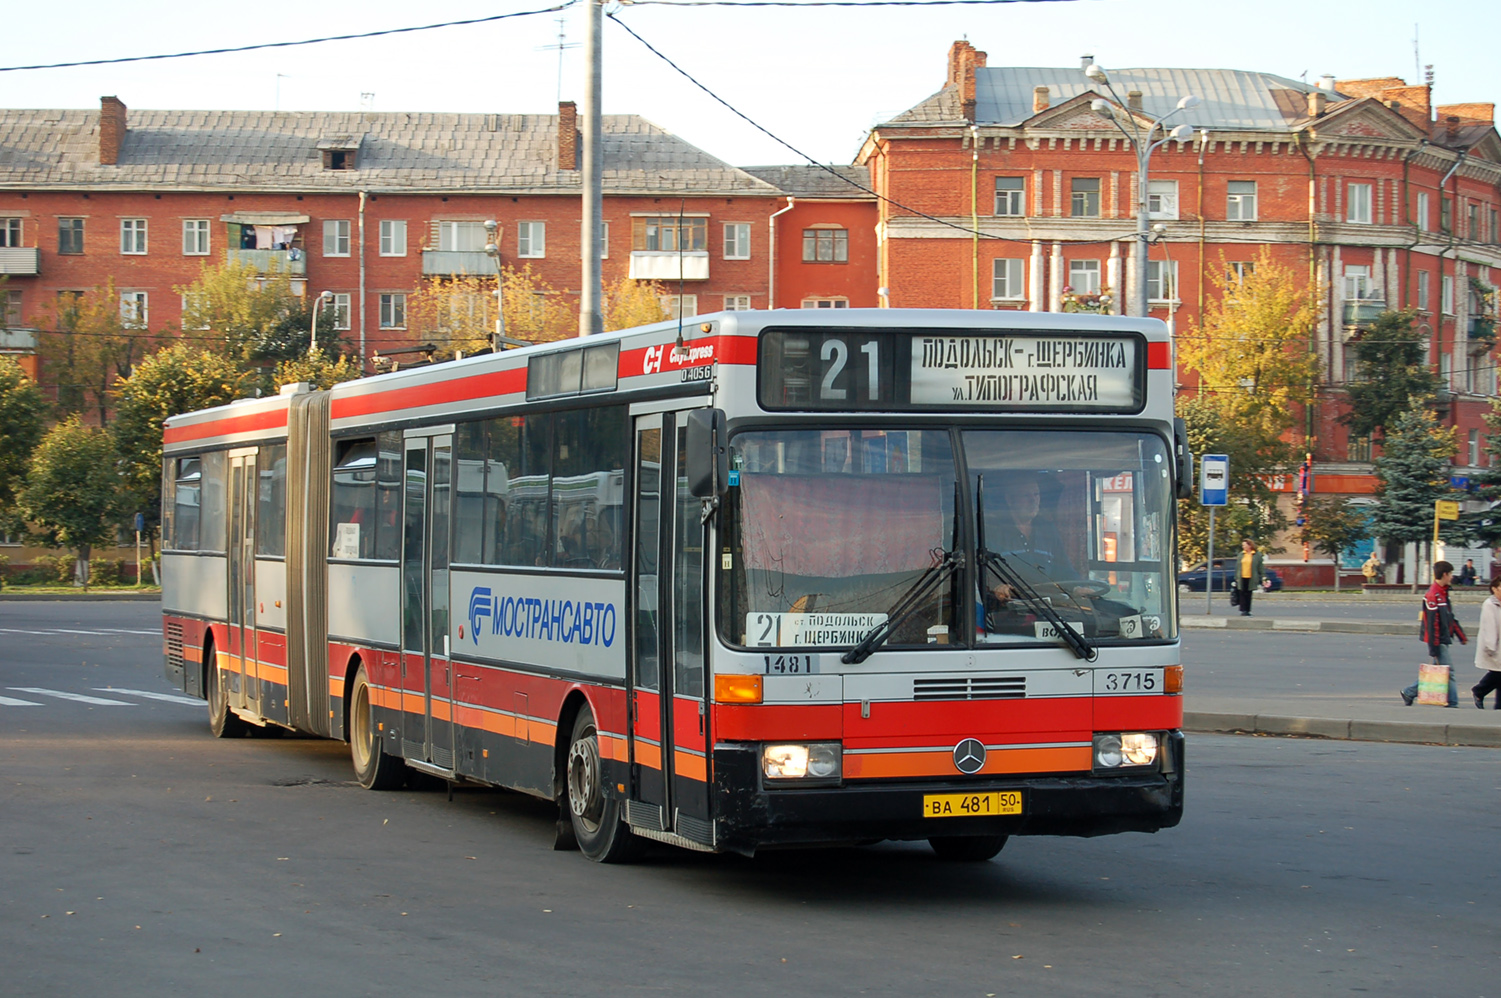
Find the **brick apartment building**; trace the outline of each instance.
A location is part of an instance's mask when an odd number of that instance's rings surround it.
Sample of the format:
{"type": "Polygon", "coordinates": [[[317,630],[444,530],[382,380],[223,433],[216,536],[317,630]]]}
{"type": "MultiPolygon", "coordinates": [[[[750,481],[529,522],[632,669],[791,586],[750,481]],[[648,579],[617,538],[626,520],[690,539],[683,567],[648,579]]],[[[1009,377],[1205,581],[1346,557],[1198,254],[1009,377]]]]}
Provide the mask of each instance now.
{"type": "MultiPolygon", "coordinates": [[[[1311,423],[1319,492],[1371,495],[1370,440],[1352,439],[1342,424],[1340,386],[1352,373],[1351,338],[1383,309],[1415,308],[1431,343],[1432,363],[1448,382],[1443,417],[1459,430],[1455,477],[1461,481],[1483,460],[1483,415],[1496,391],[1494,340],[1481,336],[1482,291],[1501,281],[1501,150],[1492,103],[1430,106],[1430,85],[1411,86],[1399,78],[1304,83],[1257,72],[1183,69],[1110,69],[1110,81],[1127,102],[1117,114],[1165,115],[1184,94],[1200,96],[1201,104],[1168,120],[1195,126],[1191,140],[1165,143],[1152,155],[1149,190],[1151,220],[1167,228],[1147,262],[1150,312],[1182,332],[1193,326],[1229,276],[1254,262],[1262,248],[1327,289],[1318,341],[1325,385],[1311,423]]],[[[1059,310],[1064,292],[1112,291],[1117,312],[1130,285],[1137,199],[1136,155],[1115,124],[1090,109],[1099,89],[1078,68],[986,67],[986,54],[958,41],[949,51],[946,83],[938,93],[871,131],[857,161],[870,169],[875,191],[934,220],[880,201],[878,284],[888,288],[891,306],[1059,310]]]]}
{"type": "MultiPolygon", "coordinates": [[[[99,111],[0,110],[0,274],[5,274],[2,352],[16,353],[36,372],[31,349],[57,295],[114,282],[132,319],[151,329],[180,327],[183,301],[172,289],[192,283],[205,266],[236,260],[289,272],[299,293],[333,293],[339,330],[365,356],[411,344],[405,301],[426,275],[494,275],[484,222],[496,220],[501,264],[530,267],[551,288],[577,299],[580,280],[581,139],[572,102],[554,115],[129,111],[117,98],[105,97],[99,111]]],[[[681,294],[684,314],[777,306],[835,307],[874,304],[872,198],[818,170],[766,167],[767,179],[725,164],[639,116],[604,117],[604,279],[627,276],[661,282],[670,308],[681,294]],[[853,218],[849,191],[865,199],[866,219],[853,218]]]]}

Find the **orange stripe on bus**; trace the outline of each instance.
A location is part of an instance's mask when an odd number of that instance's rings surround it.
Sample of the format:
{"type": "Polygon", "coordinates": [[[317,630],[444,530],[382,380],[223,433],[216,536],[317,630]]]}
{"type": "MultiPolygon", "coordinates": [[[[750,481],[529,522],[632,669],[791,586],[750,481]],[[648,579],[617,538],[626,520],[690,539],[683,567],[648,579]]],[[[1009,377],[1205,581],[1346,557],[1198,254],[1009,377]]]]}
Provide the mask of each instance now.
{"type": "Polygon", "coordinates": [[[705,757],[681,751],[675,750],[673,756],[676,775],[702,782],[707,782],[707,761],[705,757]]]}
{"type": "MultiPolygon", "coordinates": [[[[865,753],[846,753],[843,758],[844,776],[848,779],[897,778],[904,777],[954,777],[960,775],[954,764],[951,751],[928,751],[924,752],[865,753]]],[[[1090,746],[1073,747],[991,750],[979,775],[1088,771],[1093,763],[1090,746]]]]}
{"type": "Polygon", "coordinates": [[[661,770],[662,766],[662,759],[660,746],[651,744],[638,740],[635,749],[635,762],[650,769],[661,770]]]}

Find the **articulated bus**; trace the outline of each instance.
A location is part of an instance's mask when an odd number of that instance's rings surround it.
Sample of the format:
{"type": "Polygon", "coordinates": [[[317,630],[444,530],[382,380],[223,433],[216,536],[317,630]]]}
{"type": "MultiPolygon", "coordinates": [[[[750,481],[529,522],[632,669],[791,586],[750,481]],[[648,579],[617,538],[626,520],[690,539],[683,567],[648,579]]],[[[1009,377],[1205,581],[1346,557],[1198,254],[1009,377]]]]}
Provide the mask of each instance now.
{"type": "Polygon", "coordinates": [[[358,782],[373,790],[400,787],[415,770],[448,780],[506,787],[558,802],[560,834],[597,862],[629,859],[650,840],[708,852],[889,840],[927,840],[944,859],[989,860],[1012,835],[1092,835],[1173,827],[1183,813],[1184,751],[1175,576],[1175,499],[1190,481],[1186,434],[1173,417],[1172,341],[1162,322],[1088,315],[920,310],[730,312],[415,368],[312,391],[306,386],[168,419],[164,431],[163,599],[166,673],[176,687],[205,699],[215,736],[291,730],[348,741],[358,782]]]}

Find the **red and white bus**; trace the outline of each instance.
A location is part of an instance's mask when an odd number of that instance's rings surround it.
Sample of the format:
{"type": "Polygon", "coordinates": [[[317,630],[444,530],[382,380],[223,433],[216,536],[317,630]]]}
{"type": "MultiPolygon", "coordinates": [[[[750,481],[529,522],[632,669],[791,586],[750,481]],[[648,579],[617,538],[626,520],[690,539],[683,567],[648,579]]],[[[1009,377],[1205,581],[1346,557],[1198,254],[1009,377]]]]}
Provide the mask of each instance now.
{"type": "Polygon", "coordinates": [[[921,310],[729,312],[444,363],[177,416],[165,423],[163,595],[167,677],[207,701],[215,735],[285,728],[349,741],[359,782],[375,790],[401,786],[410,770],[524,791],[560,803],[560,828],[593,860],[624,860],[650,839],[708,852],[885,839],[927,839],[944,858],[989,859],[1011,835],[1155,831],[1180,821],[1184,780],[1174,501],[1191,477],[1185,434],[1173,417],[1172,343],[1161,322],[1085,315],[921,310]]]}

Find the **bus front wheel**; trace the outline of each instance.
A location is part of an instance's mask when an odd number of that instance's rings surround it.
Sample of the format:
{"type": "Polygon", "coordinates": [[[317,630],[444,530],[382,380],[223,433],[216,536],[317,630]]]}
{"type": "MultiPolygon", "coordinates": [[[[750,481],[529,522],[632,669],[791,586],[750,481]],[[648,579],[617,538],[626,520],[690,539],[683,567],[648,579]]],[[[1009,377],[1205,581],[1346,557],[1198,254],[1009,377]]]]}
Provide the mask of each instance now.
{"type": "Polygon", "coordinates": [[[622,819],[620,800],[607,794],[604,786],[599,748],[598,730],[591,710],[586,706],[581,708],[575,720],[567,752],[564,794],[573,830],[580,849],[589,860],[605,863],[628,862],[637,858],[644,852],[646,841],[632,833],[622,819]]]}
{"type": "Polygon", "coordinates": [[[217,666],[217,656],[212,644],[206,644],[204,656],[210,729],[215,738],[242,738],[246,732],[246,723],[230,709],[221,674],[217,666]]]}
{"type": "Polygon", "coordinates": [[[362,665],[356,673],[352,689],[349,730],[352,761],[357,780],[365,789],[386,790],[399,788],[405,782],[406,768],[401,760],[384,752],[381,733],[378,729],[371,702],[370,685],[362,665]]]}
{"type": "Polygon", "coordinates": [[[988,835],[986,836],[957,836],[933,837],[928,840],[931,847],[939,859],[947,861],[970,862],[981,862],[990,860],[1002,850],[1009,837],[1005,835],[988,835]]]}

